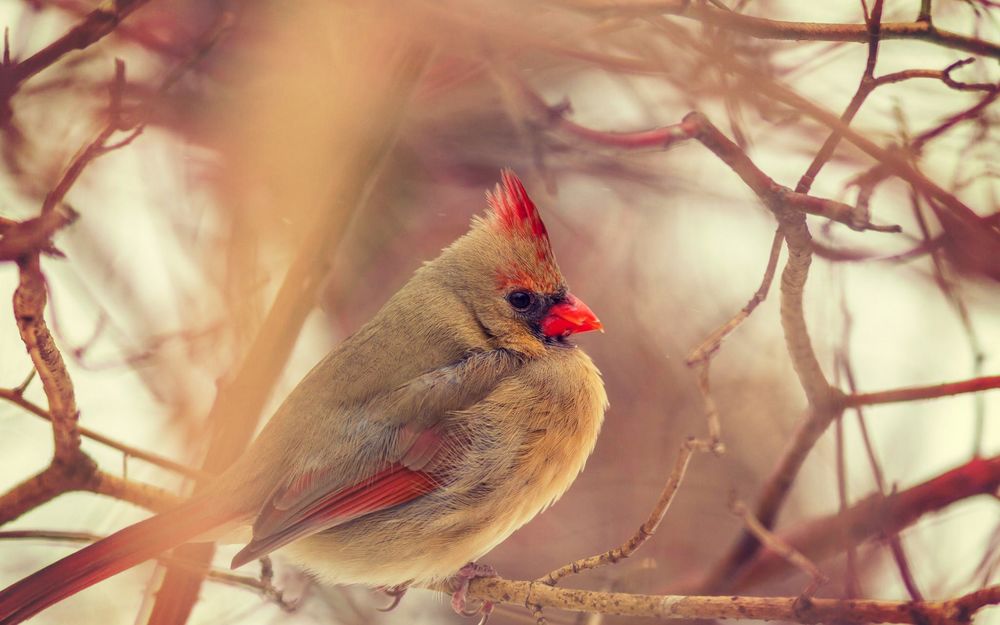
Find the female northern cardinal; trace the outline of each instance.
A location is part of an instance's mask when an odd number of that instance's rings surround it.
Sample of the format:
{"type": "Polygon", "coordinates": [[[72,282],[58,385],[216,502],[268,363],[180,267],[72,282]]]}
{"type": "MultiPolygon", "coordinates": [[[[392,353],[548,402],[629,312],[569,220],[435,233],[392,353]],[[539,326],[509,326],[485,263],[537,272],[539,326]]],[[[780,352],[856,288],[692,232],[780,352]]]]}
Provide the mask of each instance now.
{"type": "Polygon", "coordinates": [[[607,403],[601,377],[588,356],[567,341],[568,335],[603,328],[588,306],[568,292],[537,210],[514,173],[504,170],[484,218],[475,218],[470,230],[417,272],[374,318],[324,358],[293,391],[245,455],[191,502],[122,530],[55,563],[0,592],[0,624],[19,623],[59,600],[180,544],[252,524],[252,540],[232,560],[235,568],[280,548],[283,553],[331,584],[357,583],[398,589],[448,578],[461,570],[465,585],[483,570],[471,564],[560,497],[579,473],[593,449],[607,403]]]}

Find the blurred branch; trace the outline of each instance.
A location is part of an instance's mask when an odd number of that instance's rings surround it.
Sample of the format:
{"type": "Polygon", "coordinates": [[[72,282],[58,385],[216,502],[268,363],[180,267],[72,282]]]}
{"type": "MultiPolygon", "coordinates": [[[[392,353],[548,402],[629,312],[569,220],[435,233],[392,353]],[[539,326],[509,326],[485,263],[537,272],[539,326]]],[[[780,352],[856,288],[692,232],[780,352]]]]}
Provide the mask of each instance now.
{"type": "Polygon", "coordinates": [[[849,395],[844,398],[845,407],[850,407],[912,401],[945,397],[961,394],[980,392],[986,390],[1000,388],[1000,375],[996,376],[987,376],[956,382],[917,387],[913,387],[884,391],[849,395]]]}
{"type": "Polygon", "coordinates": [[[709,438],[719,452],[724,451],[724,446],[721,442],[721,424],[718,409],[710,390],[710,367],[712,358],[717,354],[723,340],[740,326],[766,298],[775,274],[784,238],[779,227],[774,234],[766,268],[760,285],[747,304],[724,324],[715,330],[687,355],[686,364],[696,370],[698,388],[701,395],[708,424],[709,438]]]}
{"type": "Polygon", "coordinates": [[[46,469],[15,486],[0,496],[0,525],[5,524],[36,508],[62,494],[75,491],[86,491],[105,495],[155,511],[161,511],[177,503],[179,499],[168,491],[149,485],[116,477],[98,469],[91,458],[80,452],[76,459],[68,463],[52,463],[46,469]]]}
{"type": "MultiPolygon", "coordinates": [[[[695,20],[704,24],[761,39],[799,41],[821,41],[866,43],[871,41],[872,36],[866,24],[837,24],[779,21],[742,14],[717,8],[705,3],[688,0],[558,0],[553,3],[609,17],[640,17],[660,15],[672,15],[695,20]]],[[[944,47],[1000,59],[1000,45],[975,37],[971,37],[937,28],[928,20],[883,24],[879,37],[883,40],[918,40],[944,47]]]]}
{"type": "MultiPolygon", "coordinates": [[[[979,495],[993,495],[1000,486],[1000,455],[987,459],[975,458],[960,466],[920,484],[899,492],[887,495],[877,492],[857,503],[844,512],[834,514],[811,521],[781,534],[782,540],[813,561],[820,561],[841,552],[845,544],[858,545],[870,539],[894,534],[912,525],[925,514],[943,509],[951,504],[979,495]]],[[[744,591],[788,571],[788,564],[780,556],[769,552],[760,552],[740,570],[730,586],[734,591],[744,591]]]]}
{"type": "MultiPolygon", "coordinates": [[[[106,0],[98,7],[85,16],[83,20],[63,35],[39,51],[22,61],[7,65],[0,70],[0,111],[5,110],[9,116],[9,100],[16,92],[21,83],[54,64],[64,56],[72,51],[85,49],[114,31],[120,21],[150,0],[106,0]]],[[[1,116],[0,123],[6,122],[6,116],[1,116]]]]}
{"type": "MultiPolygon", "coordinates": [[[[381,122],[357,149],[353,171],[342,172],[343,183],[332,198],[331,206],[314,212],[315,222],[305,230],[309,235],[299,248],[264,322],[235,377],[221,388],[206,419],[213,429],[203,467],[206,472],[217,473],[229,466],[249,444],[256,429],[257,419],[293,347],[302,325],[312,309],[332,252],[336,249],[352,215],[364,205],[377,178],[385,158],[394,145],[409,99],[430,55],[430,50],[414,45],[402,48],[388,74],[388,82],[379,102],[380,110],[369,111],[381,122]]],[[[180,625],[186,621],[197,597],[200,579],[179,570],[172,570],[164,579],[148,621],[149,625],[180,625]]],[[[208,564],[214,548],[210,545],[185,545],[174,551],[178,556],[208,564]]]]}
{"type": "MultiPolygon", "coordinates": [[[[208,477],[206,473],[173,461],[167,458],[121,442],[82,426],[77,425],[81,435],[95,441],[122,452],[126,458],[136,458],[184,476],[196,479],[204,479],[208,477]]],[[[48,411],[23,397],[23,393],[15,389],[6,389],[0,388],[0,398],[15,404],[35,415],[51,422],[52,418],[48,411]]]]}

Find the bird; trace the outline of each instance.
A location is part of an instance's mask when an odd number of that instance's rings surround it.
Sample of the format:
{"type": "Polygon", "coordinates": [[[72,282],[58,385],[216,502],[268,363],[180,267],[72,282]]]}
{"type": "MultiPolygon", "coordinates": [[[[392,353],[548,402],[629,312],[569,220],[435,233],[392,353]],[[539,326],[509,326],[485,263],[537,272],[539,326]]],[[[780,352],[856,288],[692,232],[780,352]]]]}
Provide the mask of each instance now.
{"type": "Polygon", "coordinates": [[[507,168],[487,199],[486,211],[472,218],[470,229],[417,271],[365,325],[330,351],[291,392],[244,454],[190,501],[121,530],[58,561],[0,591],[0,625],[12,625],[85,588],[177,546],[241,533],[251,538],[232,560],[233,569],[277,551],[327,584],[362,584],[400,594],[408,587],[458,579],[452,606],[462,613],[469,580],[496,572],[476,561],[567,492],[594,449],[608,404],[601,373],[571,335],[604,328],[591,309],[568,290],[539,212],[517,175],[507,168]]]}

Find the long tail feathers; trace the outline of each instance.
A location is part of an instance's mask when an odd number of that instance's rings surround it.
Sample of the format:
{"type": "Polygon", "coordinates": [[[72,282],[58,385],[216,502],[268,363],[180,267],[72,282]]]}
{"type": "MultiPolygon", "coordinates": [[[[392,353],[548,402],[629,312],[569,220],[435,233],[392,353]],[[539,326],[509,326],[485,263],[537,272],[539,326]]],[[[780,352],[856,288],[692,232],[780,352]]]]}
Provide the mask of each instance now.
{"type": "Polygon", "coordinates": [[[221,513],[203,501],[195,501],[184,505],[128,527],[100,541],[86,547],[21,580],[0,592],[0,625],[13,625],[27,619],[48,607],[94,584],[156,556],[169,549],[184,543],[226,522],[232,514],[221,513]]]}

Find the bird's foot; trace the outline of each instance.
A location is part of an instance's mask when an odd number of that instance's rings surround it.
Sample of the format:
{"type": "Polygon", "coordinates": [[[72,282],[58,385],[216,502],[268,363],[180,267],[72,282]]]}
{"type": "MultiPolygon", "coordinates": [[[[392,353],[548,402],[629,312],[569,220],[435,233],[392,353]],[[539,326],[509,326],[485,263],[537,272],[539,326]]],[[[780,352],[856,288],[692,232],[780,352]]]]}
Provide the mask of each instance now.
{"type": "Polygon", "coordinates": [[[392,599],[392,603],[388,606],[384,608],[377,608],[378,611],[383,612],[389,612],[396,608],[406,593],[409,587],[406,583],[401,585],[391,586],[387,586],[379,588],[381,591],[392,599]]]}
{"type": "Polygon", "coordinates": [[[496,570],[491,566],[470,562],[461,568],[452,579],[454,590],[451,601],[452,607],[455,612],[463,616],[471,616],[482,615],[479,625],[485,624],[494,607],[492,602],[486,600],[477,610],[468,610],[466,606],[467,594],[470,582],[474,579],[498,576],[496,570]]]}

